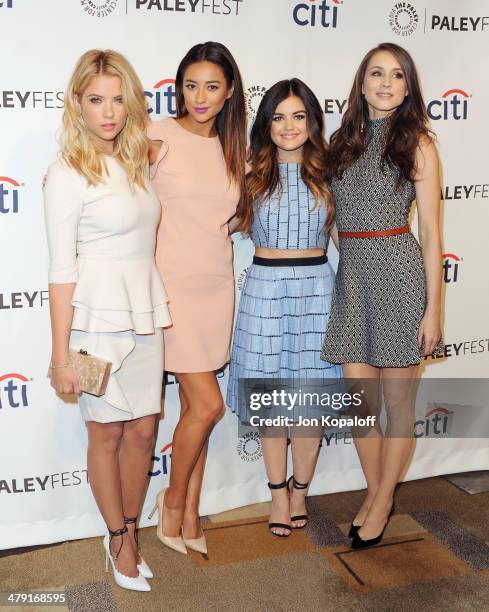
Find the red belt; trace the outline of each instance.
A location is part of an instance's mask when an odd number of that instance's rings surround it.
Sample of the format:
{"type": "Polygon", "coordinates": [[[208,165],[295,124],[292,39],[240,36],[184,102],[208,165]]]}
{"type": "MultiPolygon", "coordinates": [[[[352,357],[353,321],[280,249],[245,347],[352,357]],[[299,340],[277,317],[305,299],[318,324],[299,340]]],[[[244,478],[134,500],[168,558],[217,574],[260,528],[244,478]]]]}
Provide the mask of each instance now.
{"type": "Polygon", "coordinates": [[[410,232],[410,228],[409,224],[399,228],[395,228],[387,230],[369,231],[361,231],[357,232],[351,231],[338,231],[338,236],[342,238],[366,238],[385,237],[390,236],[399,235],[410,232]]]}

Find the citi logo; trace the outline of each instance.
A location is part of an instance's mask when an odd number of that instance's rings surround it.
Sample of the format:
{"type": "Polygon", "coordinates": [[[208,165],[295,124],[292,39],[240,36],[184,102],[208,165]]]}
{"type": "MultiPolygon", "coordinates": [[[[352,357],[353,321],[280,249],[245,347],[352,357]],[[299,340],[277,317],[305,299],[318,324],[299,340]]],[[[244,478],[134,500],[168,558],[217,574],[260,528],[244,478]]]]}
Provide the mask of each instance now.
{"type": "Polygon", "coordinates": [[[309,26],[314,27],[318,25],[324,28],[336,28],[338,17],[338,7],[343,4],[343,0],[309,0],[309,3],[303,2],[295,5],[293,12],[293,18],[296,24],[300,26],[309,26]]]}
{"type": "Polygon", "coordinates": [[[434,100],[429,103],[427,107],[427,113],[431,120],[447,120],[451,119],[458,120],[466,120],[468,115],[468,101],[471,97],[471,95],[461,89],[455,88],[446,91],[439,100],[434,100]]]}
{"type": "Polygon", "coordinates": [[[149,477],[155,477],[161,475],[165,475],[169,474],[170,468],[172,443],[167,443],[169,444],[164,445],[160,451],[160,456],[152,456],[153,467],[153,471],[149,471],[149,477]]]}
{"type": "Polygon", "coordinates": [[[145,91],[145,94],[150,101],[151,107],[147,109],[149,114],[157,116],[172,116],[176,115],[176,104],[175,83],[175,79],[167,78],[169,79],[162,79],[154,85],[152,91],[145,91]]]}
{"type": "Polygon", "coordinates": [[[436,406],[427,412],[424,419],[415,421],[414,426],[414,438],[429,437],[447,437],[449,434],[453,412],[444,407],[440,407],[436,406]]]}
{"type": "Polygon", "coordinates": [[[8,373],[0,376],[0,409],[11,408],[28,407],[27,383],[31,380],[18,373],[8,373]]]}
{"type": "Polygon", "coordinates": [[[24,185],[12,178],[7,176],[0,176],[0,213],[6,214],[11,213],[16,214],[19,210],[19,188],[24,185]]]}
{"type": "Polygon", "coordinates": [[[452,253],[443,253],[443,268],[444,272],[443,273],[444,283],[456,283],[458,280],[459,262],[463,261],[463,259],[456,255],[452,253]]]}

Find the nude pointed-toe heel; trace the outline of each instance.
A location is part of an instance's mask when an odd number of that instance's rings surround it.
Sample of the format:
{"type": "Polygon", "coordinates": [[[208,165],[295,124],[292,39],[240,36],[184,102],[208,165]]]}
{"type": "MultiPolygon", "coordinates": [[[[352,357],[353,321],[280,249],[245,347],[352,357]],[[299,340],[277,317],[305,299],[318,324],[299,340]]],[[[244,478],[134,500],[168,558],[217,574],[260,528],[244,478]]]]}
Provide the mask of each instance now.
{"type": "Polygon", "coordinates": [[[164,508],[165,510],[164,501],[167,489],[163,489],[158,493],[154,507],[148,517],[150,520],[157,509],[159,513],[159,520],[156,532],[158,538],[165,546],[182,554],[187,554],[187,550],[183,538],[181,536],[168,536],[164,535],[164,508]]]}

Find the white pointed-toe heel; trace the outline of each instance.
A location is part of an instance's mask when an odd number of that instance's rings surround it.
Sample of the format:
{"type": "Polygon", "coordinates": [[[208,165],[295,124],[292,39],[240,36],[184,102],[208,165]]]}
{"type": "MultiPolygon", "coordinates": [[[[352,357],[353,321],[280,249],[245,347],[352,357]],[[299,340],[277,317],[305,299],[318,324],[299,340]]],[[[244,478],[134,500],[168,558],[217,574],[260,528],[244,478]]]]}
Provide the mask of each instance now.
{"type": "Polygon", "coordinates": [[[202,529],[202,536],[198,538],[188,539],[183,535],[183,539],[185,546],[189,549],[197,552],[202,554],[203,558],[207,560],[209,559],[208,555],[208,551],[205,536],[202,529]]]}
{"type": "Polygon", "coordinates": [[[144,559],[143,559],[140,554],[140,562],[137,566],[138,570],[141,575],[142,576],[147,579],[150,579],[154,577],[154,575],[152,571],[144,559]]]}
{"type": "Polygon", "coordinates": [[[164,500],[167,489],[163,489],[158,493],[155,505],[148,517],[150,519],[158,508],[159,520],[156,531],[158,539],[166,546],[182,554],[187,554],[187,550],[183,538],[180,536],[167,536],[163,534],[164,526],[164,500]]]}
{"type": "Polygon", "coordinates": [[[138,570],[141,575],[145,578],[149,579],[154,577],[154,575],[148,564],[146,562],[142,557],[140,552],[138,540],[137,517],[124,517],[124,525],[135,524],[135,534],[134,532],[138,556],[139,554],[140,561],[137,565],[138,570]]]}
{"type": "Polygon", "coordinates": [[[111,539],[116,536],[120,536],[123,538],[124,534],[127,533],[127,527],[115,531],[111,531],[103,538],[103,544],[106,554],[106,572],[108,572],[109,560],[111,564],[115,583],[122,588],[135,591],[146,592],[151,591],[151,587],[145,578],[140,574],[136,577],[127,576],[121,573],[116,567],[115,563],[122,547],[122,541],[118,553],[113,557],[111,553],[110,546],[111,539]]]}

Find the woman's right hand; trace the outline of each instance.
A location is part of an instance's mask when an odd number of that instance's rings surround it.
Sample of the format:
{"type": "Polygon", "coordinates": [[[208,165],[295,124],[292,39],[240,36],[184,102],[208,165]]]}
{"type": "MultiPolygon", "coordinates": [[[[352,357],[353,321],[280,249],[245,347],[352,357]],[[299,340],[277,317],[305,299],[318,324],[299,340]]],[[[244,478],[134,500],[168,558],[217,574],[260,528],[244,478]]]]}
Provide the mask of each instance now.
{"type": "Polygon", "coordinates": [[[81,392],[79,376],[73,366],[64,367],[51,369],[51,386],[60,394],[73,394],[80,395],[81,392]]]}

